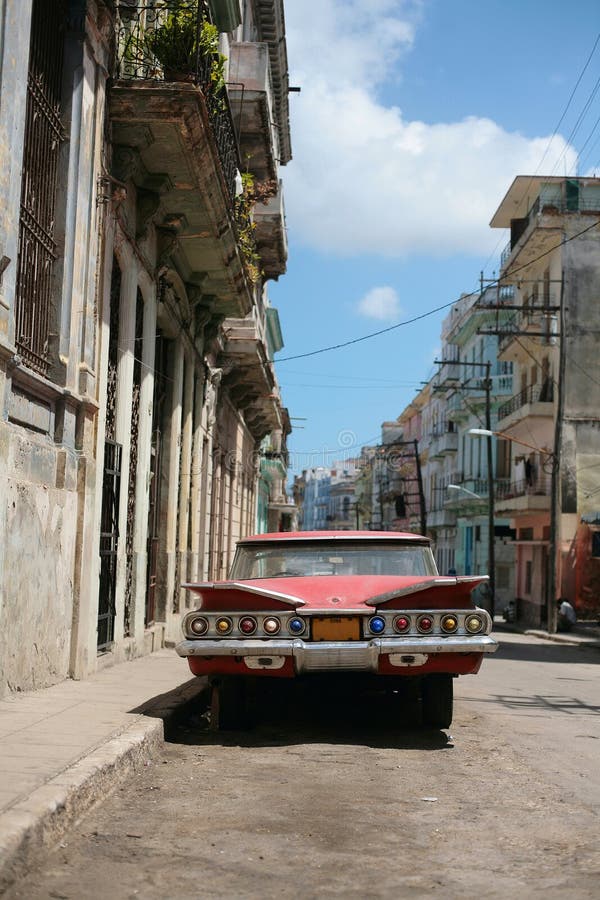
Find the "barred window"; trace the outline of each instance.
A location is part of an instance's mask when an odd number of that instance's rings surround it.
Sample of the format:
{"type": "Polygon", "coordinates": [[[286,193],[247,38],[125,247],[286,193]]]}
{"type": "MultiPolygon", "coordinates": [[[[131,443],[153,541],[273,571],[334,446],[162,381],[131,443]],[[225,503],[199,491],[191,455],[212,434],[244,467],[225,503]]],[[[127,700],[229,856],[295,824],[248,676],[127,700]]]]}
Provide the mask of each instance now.
{"type": "Polygon", "coordinates": [[[61,92],[64,48],[65,12],[63,0],[33,0],[22,179],[15,310],[16,314],[16,344],[27,365],[42,375],[47,375],[49,367],[49,335],[52,323],[54,265],[58,255],[55,232],[57,181],[60,147],[65,135],[61,120],[61,92]]]}

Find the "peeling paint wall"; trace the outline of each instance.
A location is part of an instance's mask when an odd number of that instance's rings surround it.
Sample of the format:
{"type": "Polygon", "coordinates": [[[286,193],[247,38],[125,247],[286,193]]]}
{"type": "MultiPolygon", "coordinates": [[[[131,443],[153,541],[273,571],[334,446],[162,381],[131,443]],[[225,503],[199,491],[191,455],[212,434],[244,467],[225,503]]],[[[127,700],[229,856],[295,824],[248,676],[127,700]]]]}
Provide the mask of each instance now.
{"type": "MultiPolygon", "coordinates": [[[[43,336],[48,346],[48,371],[44,376],[32,370],[22,358],[15,325],[17,303],[39,303],[29,296],[15,299],[19,243],[21,183],[24,151],[30,30],[33,5],[29,0],[8,0],[0,5],[0,154],[0,254],[11,258],[0,285],[0,693],[37,689],[71,676],[80,677],[96,668],[95,638],[98,592],[97,566],[98,532],[90,527],[97,515],[95,500],[96,479],[94,438],[97,414],[95,370],[96,254],[99,208],[95,198],[99,165],[98,144],[103,138],[103,92],[100,83],[106,72],[104,49],[98,32],[85,17],[85,8],[69,10],[64,74],[66,95],[61,117],[69,139],[64,145],[55,213],[55,237],[58,251],[49,327],[43,336]],[[75,234],[75,241],[64,240],[65,234],[75,234]]],[[[96,15],[96,4],[89,4],[88,13],[96,15]]]]}
{"type": "Polygon", "coordinates": [[[53,448],[37,444],[24,436],[13,434],[10,440],[12,461],[4,497],[6,504],[6,537],[4,549],[4,579],[5,589],[2,616],[3,623],[10,622],[11,628],[3,627],[0,632],[0,651],[7,687],[12,690],[29,690],[45,686],[65,678],[68,673],[72,614],[74,548],[77,542],[77,501],[74,460],[69,460],[67,479],[70,487],[66,490],[55,488],[48,472],[56,471],[56,455],[53,448]]]}

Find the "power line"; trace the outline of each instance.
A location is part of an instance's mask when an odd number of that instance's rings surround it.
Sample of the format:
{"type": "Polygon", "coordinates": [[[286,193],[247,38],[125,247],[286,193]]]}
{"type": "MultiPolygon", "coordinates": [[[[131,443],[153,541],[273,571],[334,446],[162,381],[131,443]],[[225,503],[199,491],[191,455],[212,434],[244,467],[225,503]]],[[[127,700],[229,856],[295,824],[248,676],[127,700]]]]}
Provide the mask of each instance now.
{"type": "MultiPolygon", "coordinates": [[[[594,44],[580,73],[565,106],[549,140],[542,156],[533,174],[529,180],[523,192],[521,199],[525,197],[534,179],[540,170],[542,165],[548,154],[553,141],[570,107],[576,92],[600,42],[600,31],[596,37],[594,44]]],[[[499,239],[483,267],[485,269],[491,260],[495,255],[502,239],[499,239]]]]}
{"type": "Polygon", "coordinates": [[[552,174],[556,171],[561,161],[565,156],[567,148],[579,129],[600,87],[600,79],[599,77],[592,90],[567,139],[565,147],[556,161],[551,173],[552,174]]]}
{"type": "MultiPolygon", "coordinates": [[[[346,382],[359,381],[364,383],[373,382],[373,387],[376,387],[380,384],[387,384],[396,386],[400,383],[393,379],[386,379],[377,377],[365,376],[360,377],[348,375],[344,373],[334,373],[314,372],[297,370],[286,368],[286,374],[297,375],[313,378],[321,378],[341,380],[346,382]]],[[[411,386],[416,385],[416,382],[405,382],[400,386],[411,386]]]]}
{"type": "Polygon", "coordinates": [[[355,384],[334,384],[336,385],[301,383],[289,383],[279,382],[281,388],[309,388],[324,389],[330,391],[334,391],[342,389],[353,390],[368,390],[373,391],[390,390],[397,391],[403,388],[409,388],[418,386],[416,382],[400,384],[373,385],[355,384]]]}
{"type": "MultiPolygon", "coordinates": [[[[351,340],[304,353],[278,359],[277,364],[297,359],[306,358],[347,347],[393,331],[426,318],[452,306],[463,298],[460,297],[426,312],[422,314],[380,330],[359,337],[351,340]]],[[[498,286],[510,276],[511,278],[517,273],[553,252],[559,247],[583,235],[599,224],[600,220],[596,220],[591,224],[574,235],[562,240],[557,244],[521,266],[511,270],[501,277],[490,280],[489,284],[498,286]]]]}
{"type": "Polygon", "coordinates": [[[575,94],[588,67],[600,41],[600,33],[597,34],[596,39],[582,70],[570,95],[566,105],[550,139],[534,175],[538,172],[549,151],[550,146],[562,123],[570,106],[575,94]]]}
{"type": "Polygon", "coordinates": [[[285,362],[297,359],[311,357],[326,352],[343,348],[381,335],[395,330],[403,326],[411,324],[428,317],[453,305],[457,301],[453,300],[427,312],[420,315],[366,335],[344,342],[338,344],[297,355],[277,359],[277,363],[285,362]]]}

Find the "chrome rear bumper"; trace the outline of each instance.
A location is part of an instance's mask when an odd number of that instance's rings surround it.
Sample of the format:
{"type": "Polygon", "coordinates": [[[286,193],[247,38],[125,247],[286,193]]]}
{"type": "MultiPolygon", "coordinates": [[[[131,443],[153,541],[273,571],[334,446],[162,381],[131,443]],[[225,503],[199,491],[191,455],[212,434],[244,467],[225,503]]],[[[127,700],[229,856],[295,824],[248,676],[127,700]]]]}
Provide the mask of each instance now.
{"type": "Polygon", "coordinates": [[[184,640],[175,647],[181,657],[258,657],[269,659],[276,657],[293,657],[296,673],[327,670],[364,671],[378,671],[379,656],[392,655],[398,659],[397,665],[411,665],[400,661],[413,655],[426,656],[449,653],[491,653],[497,651],[498,645],[494,639],[486,635],[467,637],[462,637],[374,638],[367,641],[343,642],[308,642],[299,638],[259,640],[254,639],[184,640]]]}

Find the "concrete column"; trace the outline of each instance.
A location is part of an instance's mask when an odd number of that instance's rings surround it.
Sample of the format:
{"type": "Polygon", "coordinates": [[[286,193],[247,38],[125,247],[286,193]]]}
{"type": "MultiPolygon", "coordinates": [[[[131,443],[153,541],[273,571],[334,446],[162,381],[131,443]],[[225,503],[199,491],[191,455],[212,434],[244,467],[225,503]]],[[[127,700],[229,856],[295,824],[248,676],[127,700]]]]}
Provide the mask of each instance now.
{"type": "MultiPolygon", "coordinates": [[[[180,583],[188,578],[188,559],[190,550],[188,543],[190,512],[192,458],[193,440],[194,386],[195,371],[193,360],[187,358],[185,366],[183,405],[180,475],[179,514],[178,543],[178,570],[180,583]]],[[[186,590],[179,590],[179,609],[185,609],[186,590]]],[[[175,585],[175,596],[177,596],[177,585],[175,585]]]]}
{"type": "Polygon", "coordinates": [[[203,510],[203,487],[205,491],[204,477],[206,462],[204,451],[205,438],[202,426],[203,410],[203,391],[204,377],[195,369],[194,376],[196,385],[194,413],[193,442],[191,482],[191,542],[188,575],[189,581],[197,581],[201,579],[201,558],[203,510]]]}
{"type": "MultiPolygon", "coordinates": [[[[70,113],[70,128],[68,146],[68,172],[66,182],[66,197],[64,225],[64,245],[62,291],[60,311],[59,354],[67,369],[66,383],[72,386],[77,358],[78,337],[77,318],[81,304],[79,289],[81,281],[81,268],[87,247],[88,233],[88,210],[79,208],[79,201],[85,207],[85,197],[80,196],[80,178],[85,183],[85,173],[80,171],[82,142],[93,140],[94,132],[82,134],[83,100],[85,81],[81,56],[82,52],[81,36],[71,33],[67,39],[65,55],[65,70],[71,79],[66,92],[71,102],[65,112],[68,119],[70,113]],[[77,290],[75,294],[74,273],[77,265],[77,290]],[[75,307],[75,322],[72,324],[73,306],[75,307]]],[[[59,190],[65,190],[65,184],[59,179],[59,190]]]]}
{"type": "Polygon", "coordinates": [[[97,237],[98,222],[101,218],[101,207],[97,202],[98,177],[101,173],[105,106],[106,74],[90,57],[87,51],[84,57],[84,71],[86,78],[86,89],[84,93],[83,127],[94,131],[94,141],[87,144],[84,149],[85,179],[87,215],[90,226],[87,233],[87,245],[83,251],[85,264],[81,273],[82,282],[81,293],[82,298],[80,340],[79,385],[79,393],[84,394],[91,392],[95,373],[95,354],[97,338],[96,334],[95,283],[98,244],[97,237]],[[88,92],[93,91],[92,97],[88,99],[88,92]]]}
{"type": "Polygon", "coordinates": [[[119,544],[117,568],[116,611],[115,628],[115,644],[117,645],[123,640],[125,592],[126,560],[125,546],[127,530],[127,506],[131,441],[131,423],[134,374],[134,357],[138,271],[135,258],[124,242],[122,246],[125,266],[122,270],[120,302],[118,359],[117,368],[117,390],[115,420],[116,439],[122,446],[122,466],[119,513],[119,544]]]}
{"type": "Polygon", "coordinates": [[[179,620],[173,616],[173,600],[175,591],[177,538],[177,519],[179,498],[180,444],[182,416],[184,366],[184,349],[180,341],[175,344],[172,377],[171,412],[168,438],[169,442],[169,463],[167,495],[166,547],[167,569],[165,583],[166,620],[167,626],[166,633],[167,639],[176,639],[179,635],[179,620]]]}
{"type": "Polygon", "coordinates": [[[148,555],[147,551],[150,479],[149,481],[153,420],[154,370],[157,320],[157,309],[155,285],[150,282],[144,291],[143,339],[139,412],[138,450],[136,482],[134,541],[135,602],[132,614],[132,632],[135,637],[137,647],[141,647],[144,635],[147,588],[147,577],[148,555]]]}
{"type": "Polygon", "coordinates": [[[103,229],[103,259],[98,281],[98,302],[99,317],[96,362],[99,411],[97,415],[96,442],[95,448],[96,472],[93,493],[90,529],[94,543],[88,542],[88,551],[81,560],[82,575],[81,590],[78,607],[74,611],[74,618],[71,641],[70,674],[72,678],[82,678],[95,670],[97,662],[97,625],[100,558],[99,560],[99,537],[101,523],[104,456],[107,375],[110,322],[110,296],[112,269],[114,258],[115,222],[114,215],[106,215],[103,229]]]}
{"type": "Polygon", "coordinates": [[[208,566],[208,535],[210,504],[210,482],[212,462],[212,445],[209,437],[203,430],[202,447],[202,462],[200,492],[199,523],[200,538],[198,545],[198,578],[203,581],[208,579],[209,575],[208,566]]]}

